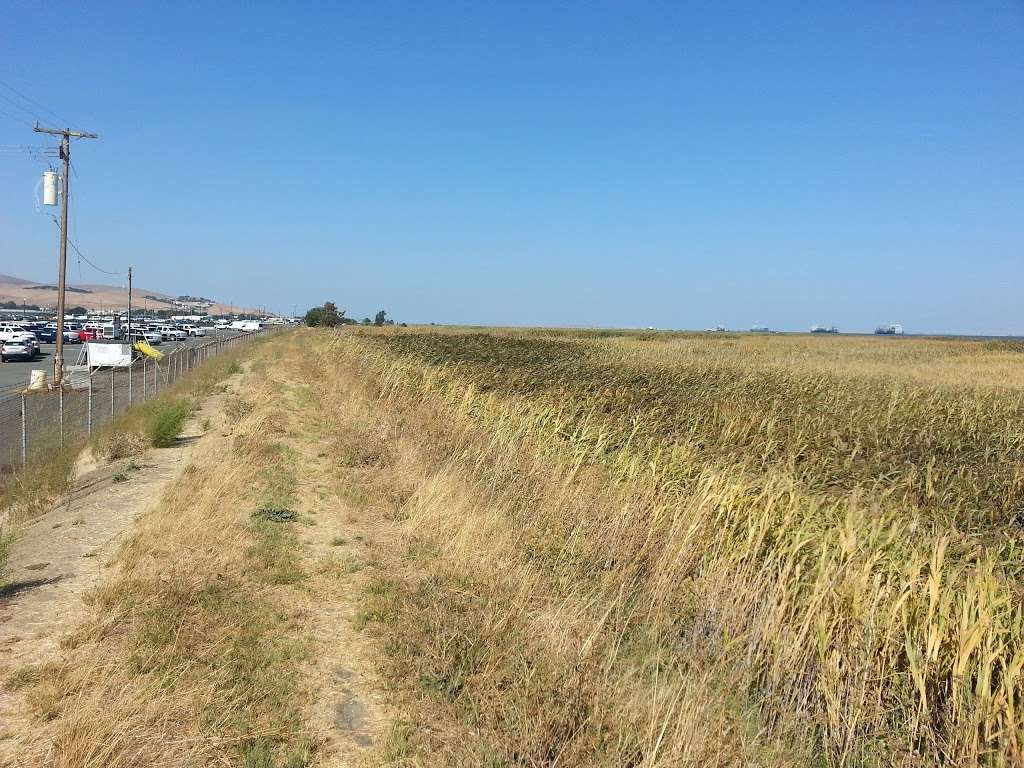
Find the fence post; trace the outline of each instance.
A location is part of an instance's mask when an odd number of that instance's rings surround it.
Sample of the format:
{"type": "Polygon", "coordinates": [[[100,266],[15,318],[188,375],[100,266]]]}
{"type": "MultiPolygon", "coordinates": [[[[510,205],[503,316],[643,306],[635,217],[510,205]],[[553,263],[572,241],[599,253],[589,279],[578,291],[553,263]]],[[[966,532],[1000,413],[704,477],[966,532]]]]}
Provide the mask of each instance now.
{"type": "Polygon", "coordinates": [[[111,386],[110,409],[111,419],[113,419],[115,415],[115,375],[116,367],[112,366],[111,369],[111,386]]]}
{"type": "Polygon", "coordinates": [[[25,467],[27,463],[27,443],[26,420],[26,397],[23,391],[21,395],[21,442],[22,466],[25,467]]]}
{"type": "Polygon", "coordinates": [[[64,400],[63,396],[64,392],[63,383],[62,381],[58,388],[59,392],[59,410],[60,432],[60,446],[63,447],[64,443],[64,400]]]}
{"type": "Polygon", "coordinates": [[[148,394],[147,365],[147,358],[143,355],[142,375],[143,373],[143,401],[148,400],[148,394]]]}
{"type": "Polygon", "coordinates": [[[91,371],[88,376],[88,380],[89,384],[88,388],[87,413],[87,435],[91,436],[92,428],[92,413],[93,391],[93,377],[91,371]]]}

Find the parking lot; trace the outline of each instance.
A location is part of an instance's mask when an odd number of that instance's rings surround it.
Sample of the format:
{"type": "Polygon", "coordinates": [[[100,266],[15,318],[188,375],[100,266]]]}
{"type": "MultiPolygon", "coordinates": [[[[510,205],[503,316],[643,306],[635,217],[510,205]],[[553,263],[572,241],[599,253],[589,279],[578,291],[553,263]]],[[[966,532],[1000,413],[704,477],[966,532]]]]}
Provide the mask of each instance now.
{"type": "MultiPolygon", "coordinates": [[[[18,395],[18,387],[28,385],[31,370],[37,369],[47,371],[48,377],[52,377],[55,344],[42,343],[41,348],[41,355],[32,361],[11,361],[0,364],[0,400],[18,395]]],[[[236,335],[237,332],[207,329],[207,337],[192,337],[182,342],[166,341],[155,349],[166,354],[179,347],[194,347],[216,339],[236,335]]],[[[79,356],[84,350],[84,344],[66,344],[64,346],[64,355],[65,365],[73,365],[77,363],[79,356]]]]}

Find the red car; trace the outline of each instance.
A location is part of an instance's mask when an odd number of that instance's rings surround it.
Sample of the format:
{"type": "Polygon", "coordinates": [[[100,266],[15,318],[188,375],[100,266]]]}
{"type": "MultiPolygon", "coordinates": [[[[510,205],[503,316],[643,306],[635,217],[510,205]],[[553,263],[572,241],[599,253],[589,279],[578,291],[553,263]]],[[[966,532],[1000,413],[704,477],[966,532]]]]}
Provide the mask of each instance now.
{"type": "Polygon", "coordinates": [[[94,329],[84,329],[77,331],[80,340],[78,341],[83,342],[95,340],[98,338],[98,331],[94,329]]]}

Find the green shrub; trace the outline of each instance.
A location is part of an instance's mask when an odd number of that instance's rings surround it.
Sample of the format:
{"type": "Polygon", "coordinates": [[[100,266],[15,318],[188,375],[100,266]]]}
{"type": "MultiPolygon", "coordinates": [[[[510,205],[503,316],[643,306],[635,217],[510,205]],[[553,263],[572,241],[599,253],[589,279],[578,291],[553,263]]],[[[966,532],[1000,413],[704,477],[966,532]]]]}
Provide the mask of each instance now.
{"type": "Polygon", "coordinates": [[[184,398],[169,402],[161,402],[154,404],[144,422],[144,432],[151,445],[158,448],[167,447],[173,444],[182,431],[185,421],[191,411],[191,404],[189,400],[184,398]]]}

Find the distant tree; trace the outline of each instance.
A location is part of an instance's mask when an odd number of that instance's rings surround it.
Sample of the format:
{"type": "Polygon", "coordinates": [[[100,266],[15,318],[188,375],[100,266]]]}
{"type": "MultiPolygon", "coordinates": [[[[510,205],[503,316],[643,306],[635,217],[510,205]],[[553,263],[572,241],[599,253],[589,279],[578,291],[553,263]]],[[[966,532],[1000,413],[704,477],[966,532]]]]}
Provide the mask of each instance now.
{"type": "Polygon", "coordinates": [[[339,312],[334,303],[329,301],[324,304],[324,311],[322,323],[325,327],[334,327],[341,323],[341,320],[345,313],[344,309],[339,312]]]}
{"type": "Polygon", "coordinates": [[[364,317],[362,321],[361,322],[362,325],[367,326],[371,325],[372,321],[368,317],[364,317]]]}
{"type": "Polygon", "coordinates": [[[84,315],[88,314],[88,310],[81,306],[75,306],[66,310],[66,314],[75,315],[84,315]]]}
{"type": "Polygon", "coordinates": [[[344,323],[344,310],[339,311],[334,302],[327,301],[322,307],[315,307],[308,310],[305,316],[305,322],[307,326],[314,327],[324,327],[331,328],[344,323]]]}
{"type": "Polygon", "coordinates": [[[376,313],[375,318],[373,322],[374,325],[379,327],[385,325],[386,312],[383,310],[381,310],[376,313]]]}
{"type": "Polygon", "coordinates": [[[407,327],[407,323],[403,322],[399,324],[399,327],[407,327]]]}
{"type": "Polygon", "coordinates": [[[306,312],[304,320],[305,324],[310,327],[316,327],[322,324],[321,323],[323,314],[323,307],[313,307],[306,312]]]}

